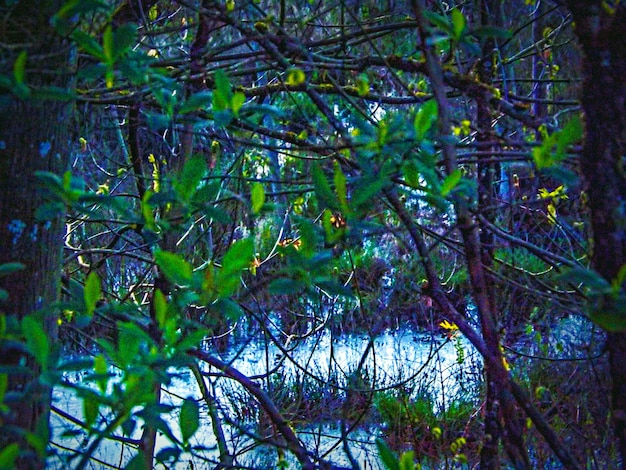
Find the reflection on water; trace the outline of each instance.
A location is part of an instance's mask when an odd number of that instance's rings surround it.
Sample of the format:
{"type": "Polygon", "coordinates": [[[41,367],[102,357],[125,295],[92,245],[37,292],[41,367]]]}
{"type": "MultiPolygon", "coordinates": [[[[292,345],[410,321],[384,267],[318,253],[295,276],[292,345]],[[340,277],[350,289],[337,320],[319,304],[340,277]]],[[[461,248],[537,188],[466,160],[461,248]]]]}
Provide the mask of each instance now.
{"type": "MultiPolygon", "coordinates": [[[[350,457],[363,468],[373,469],[381,467],[376,455],[374,441],[381,431],[375,418],[363,423],[354,422],[359,410],[352,412],[346,407],[353,406],[347,397],[360,391],[371,399],[373,393],[398,386],[412,395],[428,393],[438,409],[445,408],[448,401],[460,397],[475,397],[480,367],[478,356],[464,339],[415,332],[405,329],[385,332],[372,339],[365,335],[349,334],[336,337],[325,331],[297,343],[288,341],[282,348],[269,341],[250,341],[234,345],[221,357],[247,376],[254,376],[257,383],[268,392],[288,418],[311,455],[350,469],[350,457]],[[344,429],[349,438],[344,446],[340,419],[349,416],[344,429]],[[348,387],[358,391],[345,392],[348,387]]],[[[235,465],[257,468],[274,468],[277,462],[276,447],[259,445],[259,440],[270,436],[271,423],[261,413],[257,404],[237,382],[211,373],[218,372],[207,366],[203,368],[206,384],[221,418],[226,440],[235,465]]],[[[192,451],[183,455],[175,468],[212,469],[220,458],[208,410],[195,377],[189,370],[175,370],[173,379],[162,395],[162,404],[181,405],[183,398],[192,397],[200,404],[201,427],[191,439],[192,451]]],[[[69,452],[84,451],[92,440],[73,423],[55,413],[52,420],[56,456],[49,459],[49,468],[74,468],[77,459],[68,464],[61,459],[69,452]]],[[[86,468],[123,468],[137,451],[135,445],[142,435],[138,425],[126,441],[103,440],[86,468]]],[[[54,391],[54,405],[68,415],[80,420],[83,416],[82,403],[71,389],[57,387],[54,391]]],[[[180,439],[177,407],[174,412],[164,416],[174,435],[180,439]]],[[[157,452],[169,446],[169,439],[160,433],[157,442],[157,452]]],[[[86,372],[78,372],[66,378],[77,383],[86,372]]],[[[286,455],[287,462],[296,462],[291,456],[286,455]]]]}

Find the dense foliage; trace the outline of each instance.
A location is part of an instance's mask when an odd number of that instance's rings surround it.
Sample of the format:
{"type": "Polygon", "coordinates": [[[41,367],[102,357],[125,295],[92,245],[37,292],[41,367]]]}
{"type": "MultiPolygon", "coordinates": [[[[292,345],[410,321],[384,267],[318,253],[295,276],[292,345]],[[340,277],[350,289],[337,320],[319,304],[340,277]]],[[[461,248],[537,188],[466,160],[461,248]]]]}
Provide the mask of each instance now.
{"type": "Polygon", "coordinates": [[[0,55],[0,310],[3,365],[0,374],[0,468],[68,467],[171,468],[360,467],[373,464],[354,451],[359,441],[376,442],[374,465],[392,469],[429,467],[602,468],[619,466],[626,455],[626,179],[623,168],[625,60],[620,35],[626,23],[626,6],[622,2],[590,1],[285,1],[35,0],[1,2],[0,55]],[[433,392],[429,370],[415,356],[411,376],[376,372],[377,341],[389,332],[407,330],[424,335],[433,351],[425,362],[436,363],[445,344],[454,348],[456,365],[437,377],[465,375],[464,387],[433,392]],[[350,334],[362,339],[358,362],[348,371],[334,349],[350,334]],[[243,370],[241,359],[253,342],[261,369],[243,370]],[[300,351],[313,345],[325,352],[325,370],[300,351]],[[172,389],[183,376],[190,385],[188,396],[173,396],[172,389]],[[78,409],[65,409],[58,395],[71,396],[78,409]]]}

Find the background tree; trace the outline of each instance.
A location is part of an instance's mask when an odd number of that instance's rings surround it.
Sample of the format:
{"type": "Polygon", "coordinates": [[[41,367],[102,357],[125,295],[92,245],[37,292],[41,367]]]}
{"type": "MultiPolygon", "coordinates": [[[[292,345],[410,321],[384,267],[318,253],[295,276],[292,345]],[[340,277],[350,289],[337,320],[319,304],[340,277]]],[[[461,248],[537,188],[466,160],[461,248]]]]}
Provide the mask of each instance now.
{"type": "Polygon", "coordinates": [[[594,243],[593,247],[592,266],[611,288],[606,292],[592,292],[591,314],[609,331],[606,345],[610,355],[610,366],[612,382],[612,419],[622,458],[622,462],[626,461],[626,370],[626,337],[624,331],[624,274],[626,263],[626,230],[625,225],[626,176],[623,168],[626,119],[623,96],[626,92],[625,66],[625,51],[619,32],[626,22],[626,7],[621,4],[610,5],[604,2],[580,2],[572,1],[567,3],[576,24],[575,30],[585,55],[583,64],[584,80],[582,99],[586,128],[585,143],[581,156],[581,170],[586,182],[586,190],[589,195],[590,220],[594,243]]]}
{"type": "Polygon", "coordinates": [[[58,310],[55,305],[59,298],[62,267],[62,245],[64,222],[62,213],[44,214],[41,210],[47,201],[37,180],[37,172],[44,171],[62,175],[69,165],[70,126],[74,121],[73,108],[69,101],[72,93],[72,86],[70,45],[55,32],[50,20],[64,2],[3,2],[0,11],[3,21],[1,33],[2,50],[0,60],[3,70],[13,72],[2,76],[0,115],[0,237],[0,262],[5,274],[0,280],[3,319],[2,326],[3,393],[8,407],[3,410],[2,447],[18,442],[29,452],[22,455],[21,468],[37,468],[43,466],[46,443],[49,438],[48,425],[51,388],[42,376],[55,361],[53,352],[46,349],[56,342],[58,310]],[[23,336],[31,347],[32,356],[18,346],[17,340],[23,336]]]}

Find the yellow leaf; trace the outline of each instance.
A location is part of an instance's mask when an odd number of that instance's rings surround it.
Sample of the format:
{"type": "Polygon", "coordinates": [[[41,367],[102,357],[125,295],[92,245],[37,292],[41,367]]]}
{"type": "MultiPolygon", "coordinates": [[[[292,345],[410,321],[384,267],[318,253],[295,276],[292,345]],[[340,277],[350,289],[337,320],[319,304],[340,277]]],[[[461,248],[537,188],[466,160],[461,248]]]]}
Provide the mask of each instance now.
{"type": "Polygon", "coordinates": [[[159,14],[158,7],[155,5],[149,9],[148,16],[151,22],[157,20],[159,14]]]}
{"type": "Polygon", "coordinates": [[[458,326],[457,325],[446,320],[444,320],[438,325],[447,330],[454,331],[458,330],[458,326]]]}
{"type": "Polygon", "coordinates": [[[502,354],[502,362],[504,367],[506,371],[510,371],[511,368],[510,365],[506,359],[505,355],[504,354],[504,349],[501,344],[500,346],[500,350],[502,354]]]}
{"type": "Polygon", "coordinates": [[[552,202],[548,204],[547,209],[547,218],[550,223],[554,225],[556,223],[557,213],[555,205],[552,202]]]}
{"type": "Polygon", "coordinates": [[[370,85],[369,80],[366,74],[361,74],[357,77],[356,81],[357,89],[359,96],[363,97],[368,95],[370,90],[370,85]]]}
{"type": "Polygon", "coordinates": [[[539,195],[541,199],[552,199],[558,203],[562,199],[569,199],[566,193],[566,189],[564,185],[560,185],[554,190],[550,192],[545,188],[539,188],[539,195]]]}
{"type": "Polygon", "coordinates": [[[291,68],[287,73],[287,78],[286,83],[292,86],[296,86],[300,85],[304,83],[306,79],[306,75],[301,69],[297,68],[291,68]]]}

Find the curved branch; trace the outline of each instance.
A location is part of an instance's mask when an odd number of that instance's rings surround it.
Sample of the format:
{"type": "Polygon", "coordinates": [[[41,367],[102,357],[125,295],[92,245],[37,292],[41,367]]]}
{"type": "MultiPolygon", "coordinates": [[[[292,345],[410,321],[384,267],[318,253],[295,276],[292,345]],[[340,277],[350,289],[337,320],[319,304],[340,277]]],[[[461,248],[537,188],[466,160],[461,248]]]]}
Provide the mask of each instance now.
{"type": "Polygon", "coordinates": [[[254,397],[284,438],[288,448],[296,457],[304,470],[314,470],[315,466],[311,460],[306,449],[299,440],[287,421],[282,415],[266,392],[238,370],[217,358],[197,349],[189,350],[190,355],[220,370],[227,376],[240,384],[254,397]]]}

